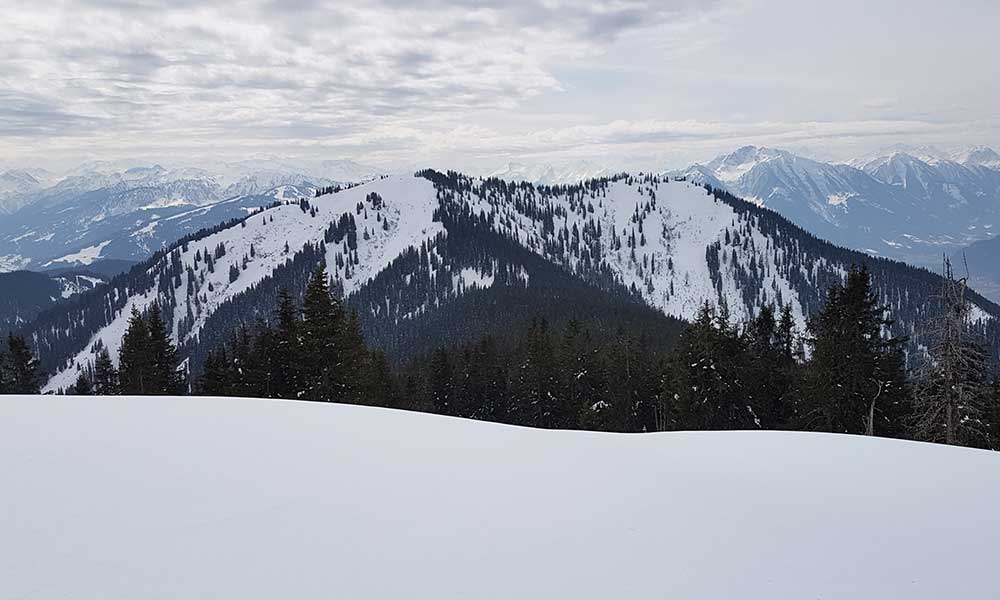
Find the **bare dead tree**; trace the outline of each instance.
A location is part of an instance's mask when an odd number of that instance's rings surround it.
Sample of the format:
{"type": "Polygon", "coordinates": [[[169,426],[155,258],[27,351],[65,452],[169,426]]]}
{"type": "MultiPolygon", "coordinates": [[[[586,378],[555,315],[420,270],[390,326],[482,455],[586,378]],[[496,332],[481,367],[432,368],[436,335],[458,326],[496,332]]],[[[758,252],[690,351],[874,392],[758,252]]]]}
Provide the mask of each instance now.
{"type": "Polygon", "coordinates": [[[916,388],[913,433],[919,439],[965,445],[973,442],[984,434],[983,417],[987,390],[985,380],[987,361],[981,342],[970,328],[969,321],[970,306],[966,297],[968,277],[955,279],[950,260],[946,256],[943,262],[942,290],[939,299],[941,312],[931,321],[927,331],[929,340],[928,357],[921,370],[916,388]]]}

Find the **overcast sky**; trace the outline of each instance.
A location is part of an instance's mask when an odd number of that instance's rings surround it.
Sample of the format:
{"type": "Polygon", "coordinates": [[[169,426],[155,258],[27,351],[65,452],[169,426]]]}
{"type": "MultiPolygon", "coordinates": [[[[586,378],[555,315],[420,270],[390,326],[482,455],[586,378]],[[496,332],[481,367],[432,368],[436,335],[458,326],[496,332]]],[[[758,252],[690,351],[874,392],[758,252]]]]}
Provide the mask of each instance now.
{"type": "Polygon", "coordinates": [[[385,167],[421,165],[477,170],[510,161],[555,162],[582,159],[632,169],[675,167],[748,143],[800,150],[819,158],[843,159],[895,143],[1000,146],[1000,68],[996,39],[1000,1],[976,0],[948,3],[937,0],[621,0],[597,1],[411,0],[347,1],[287,0],[203,3],[186,0],[40,0],[0,2],[0,161],[26,166],[104,158],[148,157],[154,159],[243,158],[260,154],[307,158],[349,158],[385,167]]]}

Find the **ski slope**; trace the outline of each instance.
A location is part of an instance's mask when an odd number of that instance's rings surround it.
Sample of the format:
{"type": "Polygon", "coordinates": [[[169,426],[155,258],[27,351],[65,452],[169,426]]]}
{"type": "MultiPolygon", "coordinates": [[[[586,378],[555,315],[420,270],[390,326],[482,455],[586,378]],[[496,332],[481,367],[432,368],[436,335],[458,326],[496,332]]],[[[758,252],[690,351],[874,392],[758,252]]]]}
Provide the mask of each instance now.
{"type": "Polygon", "coordinates": [[[246,399],[0,396],[0,491],[0,598],[42,600],[221,598],[259,599],[522,598],[849,599],[996,597],[995,545],[1000,535],[1000,453],[860,437],[780,432],[717,432],[632,435],[542,431],[366,407],[246,399]]]}

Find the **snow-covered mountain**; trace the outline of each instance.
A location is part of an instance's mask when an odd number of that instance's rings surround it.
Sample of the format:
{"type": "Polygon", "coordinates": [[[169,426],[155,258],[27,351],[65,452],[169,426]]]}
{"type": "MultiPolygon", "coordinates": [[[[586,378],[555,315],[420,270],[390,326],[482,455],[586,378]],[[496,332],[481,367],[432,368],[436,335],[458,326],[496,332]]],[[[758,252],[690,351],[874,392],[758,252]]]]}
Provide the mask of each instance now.
{"type": "MultiPolygon", "coordinates": [[[[676,317],[691,318],[705,301],[726,304],[735,319],[746,319],[764,304],[791,305],[800,322],[823,302],[826,287],[840,279],[852,264],[869,264],[878,290],[890,303],[899,333],[912,334],[933,309],[928,300],[938,287],[936,275],[835,247],[811,236],[774,213],[724,193],[712,194],[692,182],[625,176],[590,181],[582,185],[553,188],[426,172],[379,179],[339,192],[271,207],[233,223],[184,238],[103,292],[87,296],[74,310],[48,316],[27,328],[48,367],[59,372],[48,382],[50,391],[71,384],[101,346],[116,354],[130,311],[161,303],[183,354],[197,361],[205,346],[225,337],[237,323],[271,316],[278,286],[301,292],[310,271],[322,260],[361,317],[367,333],[398,356],[413,347],[411,337],[432,338],[446,328],[454,342],[467,319],[449,319],[446,315],[477,302],[493,302],[473,322],[530,312],[541,296],[551,303],[570,302],[587,288],[676,317]]],[[[976,322],[994,336],[1000,308],[974,295],[976,322]]]]}
{"type": "Polygon", "coordinates": [[[823,163],[780,150],[747,146],[703,165],[696,165],[670,174],[725,189],[776,211],[818,236],[844,246],[930,268],[939,268],[941,254],[950,254],[970,243],[989,238],[1000,225],[1000,171],[991,167],[992,150],[983,148],[951,156],[931,148],[917,148],[911,153],[898,150],[846,164],[823,163]]]}
{"type": "Polygon", "coordinates": [[[126,598],[354,599],[439,598],[597,599],[671,597],[691,600],[825,598],[930,600],[955,596],[992,598],[996,583],[992,541],[1000,537],[1000,453],[871,437],[771,431],[622,434],[537,430],[426,414],[341,404],[232,398],[0,396],[0,450],[10,463],[0,473],[4,510],[0,514],[0,564],[8,597],[40,600],[126,598]]]}
{"type": "Polygon", "coordinates": [[[1000,169],[1000,154],[991,148],[983,146],[972,147],[952,154],[951,159],[964,165],[969,166],[981,166],[996,169],[1000,169]]]}
{"type": "Polygon", "coordinates": [[[42,169],[11,169],[0,173],[0,214],[4,215],[13,213],[30,202],[33,195],[45,187],[52,175],[42,169]]]}
{"type": "Polygon", "coordinates": [[[572,184],[591,179],[609,176],[613,173],[610,169],[588,161],[577,161],[556,165],[545,163],[531,163],[511,162],[491,172],[486,176],[498,178],[513,182],[519,182],[523,181],[545,185],[551,185],[572,184]]]}
{"type": "Polygon", "coordinates": [[[378,173],[353,161],[329,161],[308,165],[296,165],[274,160],[259,159],[234,163],[213,163],[204,168],[98,162],[81,165],[53,184],[45,187],[39,183],[32,188],[26,172],[22,176],[24,192],[16,196],[19,208],[0,222],[0,271],[28,268],[45,268],[52,265],[84,265],[97,258],[140,260],[180,236],[245,214],[247,210],[268,204],[286,193],[297,196],[311,193],[315,188],[371,179],[378,173]]]}

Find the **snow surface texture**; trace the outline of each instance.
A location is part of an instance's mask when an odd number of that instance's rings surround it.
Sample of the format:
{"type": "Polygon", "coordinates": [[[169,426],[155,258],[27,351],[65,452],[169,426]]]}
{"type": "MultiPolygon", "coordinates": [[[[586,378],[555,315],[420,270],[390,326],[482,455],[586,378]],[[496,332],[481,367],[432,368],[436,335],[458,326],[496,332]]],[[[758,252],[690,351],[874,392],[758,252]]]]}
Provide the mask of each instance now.
{"type": "Polygon", "coordinates": [[[1000,538],[1000,453],[860,437],[782,432],[707,432],[634,435],[535,430],[366,407],[241,399],[140,397],[5,397],[0,398],[0,480],[4,510],[0,511],[0,598],[54,599],[311,598],[387,599],[392,598],[685,598],[927,599],[996,596],[995,542],[1000,538]]]}

